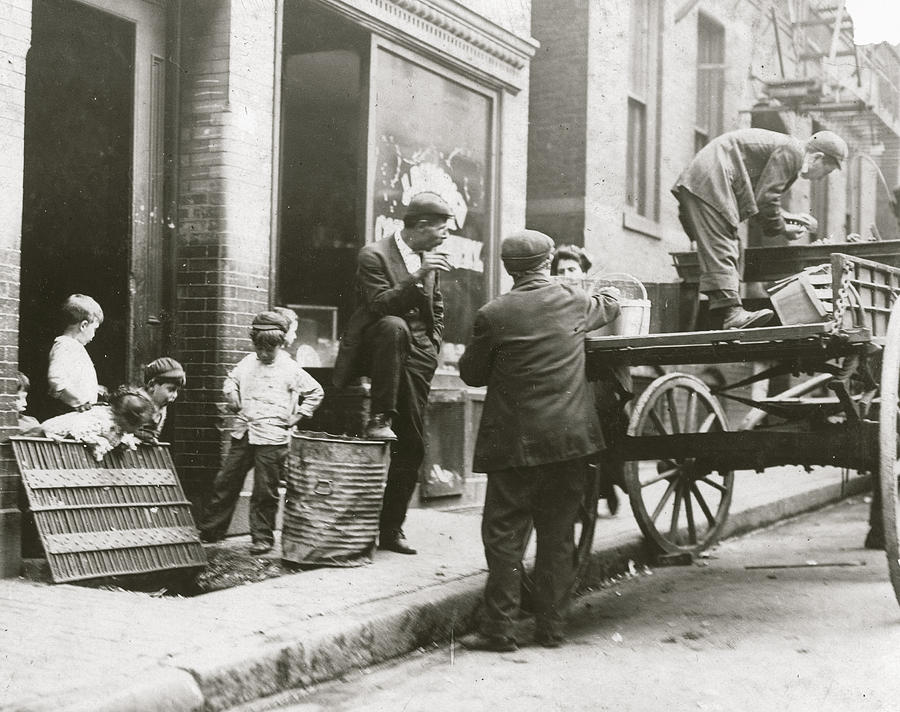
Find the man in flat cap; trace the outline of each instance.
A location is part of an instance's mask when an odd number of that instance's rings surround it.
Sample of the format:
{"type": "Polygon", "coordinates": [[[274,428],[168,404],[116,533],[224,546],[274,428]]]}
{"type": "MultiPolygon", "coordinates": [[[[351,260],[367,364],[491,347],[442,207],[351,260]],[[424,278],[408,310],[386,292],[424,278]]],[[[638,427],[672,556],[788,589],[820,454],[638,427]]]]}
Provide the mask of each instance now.
{"type": "Polygon", "coordinates": [[[750,312],[743,308],[739,292],[740,275],[738,269],[740,242],[737,230],[739,223],[755,215],[759,217],[764,234],[771,236],[783,235],[789,240],[797,240],[816,222],[811,216],[787,213],[781,209],[781,198],[798,177],[818,181],[840,167],[849,152],[843,139],[828,130],[815,133],[804,144],[787,135],[762,129],[751,128],[728,132],[714,139],[700,150],[679,178],[672,191],[679,202],[679,217],[686,233],[696,243],[700,270],[700,291],[708,295],[710,312],[714,322],[726,329],[737,329],[763,326],[773,318],[772,310],[766,309],[750,312]]]}
{"type": "Polygon", "coordinates": [[[609,287],[592,296],[573,283],[550,278],[552,239],[539,231],[525,230],[507,237],[500,246],[504,267],[514,280],[513,289],[478,310],[469,342],[459,364],[461,377],[470,386],[488,386],[474,453],[473,471],[486,472],[488,481],[482,520],[482,536],[489,572],[485,593],[486,614],[480,633],[462,639],[467,648],[504,652],[517,648],[513,627],[520,607],[521,565],[532,524],[537,533],[537,554],[535,575],[536,641],[552,648],[562,643],[563,612],[573,583],[574,524],[583,495],[588,461],[604,447],[600,426],[585,372],[585,335],[615,318],[619,313],[618,290],[609,287]]]}
{"type": "Polygon", "coordinates": [[[356,281],[357,307],[342,338],[334,372],[334,385],[341,389],[360,376],[367,375],[371,381],[371,416],[364,435],[371,438],[392,440],[391,458],[380,521],[379,548],[406,554],[417,553],[404,536],[403,526],[424,456],[424,414],[443,334],[443,300],[439,283],[439,272],[451,270],[447,255],[433,251],[448,237],[453,214],[446,202],[435,193],[420,193],[412,198],[404,216],[404,227],[392,236],[364,246],[358,254],[356,281]]]}

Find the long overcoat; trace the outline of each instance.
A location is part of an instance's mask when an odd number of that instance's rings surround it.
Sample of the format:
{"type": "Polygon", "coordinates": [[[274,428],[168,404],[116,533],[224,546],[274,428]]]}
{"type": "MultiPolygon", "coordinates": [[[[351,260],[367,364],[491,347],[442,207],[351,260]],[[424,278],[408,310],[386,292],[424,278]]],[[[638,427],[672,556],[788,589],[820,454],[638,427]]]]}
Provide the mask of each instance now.
{"type": "Polygon", "coordinates": [[[366,245],[360,249],[357,259],[356,288],[356,308],[342,337],[334,368],[333,381],[338,388],[343,388],[352,380],[367,373],[363,333],[367,327],[383,317],[390,315],[410,319],[418,308],[419,317],[425,322],[431,340],[439,352],[444,328],[444,309],[438,274],[434,271],[427,273],[420,288],[408,271],[393,236],[366,245]]]}
{"type": "Polygon", "coordinates": [[[471,337],[459,364],[461,378],[471,386],[488,386],[475,447],[473,470],[484,472],[570,460],[596,453],[603,448],[602,434],[585,372],[585,334],[615,319],[619,312],[617,300],[605,294],[589,295],[579,286],[551,279],[540,273],[518,279],[512,290],[486,304],[477,313],[471,337]]]}

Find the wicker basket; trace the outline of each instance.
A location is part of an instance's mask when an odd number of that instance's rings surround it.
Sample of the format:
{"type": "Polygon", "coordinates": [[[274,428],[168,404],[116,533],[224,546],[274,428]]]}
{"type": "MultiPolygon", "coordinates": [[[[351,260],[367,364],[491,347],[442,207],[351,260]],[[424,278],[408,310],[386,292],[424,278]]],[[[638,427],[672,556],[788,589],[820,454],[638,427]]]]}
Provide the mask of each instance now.
{"type": "Polygon", "coordinates": [[[282,536],[282,559],[301,565],[354,566],[367,564],[376,539],[389,460],[389,443],[381,440],[372,440],[314,432],[299,432],[292,436],[288,460],[287,493],[284,509],[282,536]]]}

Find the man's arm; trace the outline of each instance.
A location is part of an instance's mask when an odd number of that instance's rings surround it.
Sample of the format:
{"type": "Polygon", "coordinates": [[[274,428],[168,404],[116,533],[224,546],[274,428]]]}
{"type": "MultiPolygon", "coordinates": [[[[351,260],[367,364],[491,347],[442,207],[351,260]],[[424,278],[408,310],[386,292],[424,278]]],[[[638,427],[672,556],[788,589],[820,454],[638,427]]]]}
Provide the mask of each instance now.
{"type": "Polygon", "coordinates": [[[420,305],[424,295],[420,287],[416,285],[417,279],[416,275],[410,275],[394,286],[388,277],[385,264],[380,256],[372,250],[363,248],[358,255],[357,283],[360,289],[365,304],[370,311],[380,316],[392,315],[399,316],[420,305]]]}
{"type": "Polygon", "coordinates": [[[790,147],[782,146],[773,151],[762,172],[756,186],[756,200],[761,228],[766,236],[785,235],[786,227],[782,214],[781,198],[797,178],[802,166],[803,156],[790,147]]]}
{"type": "Polygon", "coordinates": [[[592,331],[614,320],[620,313],[619,299],[622,293],[615,287],[602,287],[597,294],[590,295],[587,306],[585,331],[592,331]]]}
{"type": "Polygon", "coordinates": [[[443,298],[439,282],[439,272],[434,272],[434,284],[432,296],[433,330],[433,340],[439,349],[442,341],[442,337],[444,329],[444,309],[443,298]]]}
{"type": "Polygon", "coordinates": [[[477,313],[469,341],[459,363],[460,376],[465,383],[470,386],[482,386],[487,385],[493,362],[493,352],[491,330],[489,324],[483,313],[477,313]]]}

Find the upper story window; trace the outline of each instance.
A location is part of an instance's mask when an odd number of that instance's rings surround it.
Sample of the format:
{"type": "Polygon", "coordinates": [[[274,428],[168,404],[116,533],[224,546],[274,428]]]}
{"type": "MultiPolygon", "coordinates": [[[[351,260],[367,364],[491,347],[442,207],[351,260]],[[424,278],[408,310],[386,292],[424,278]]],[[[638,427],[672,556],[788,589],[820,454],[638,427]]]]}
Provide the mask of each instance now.
{"type": "Polygon", "coordinates": [[[635,0],[631,3],[630,18],[630,54],[627,117],[626,204],[638,214],[655,220],[658,216],[658,140],[657,136],[660,81],[659,63],[660,51],[659,0],[635,0]]]}
{"type": "Polygon", "coordinates": [[[695,151],[699,151],[706,143],[723,132],[723,109],[725,85],[725,32],[721,25],[701,13],[698,17],[697,87],[696,103],[695,151]]]}

